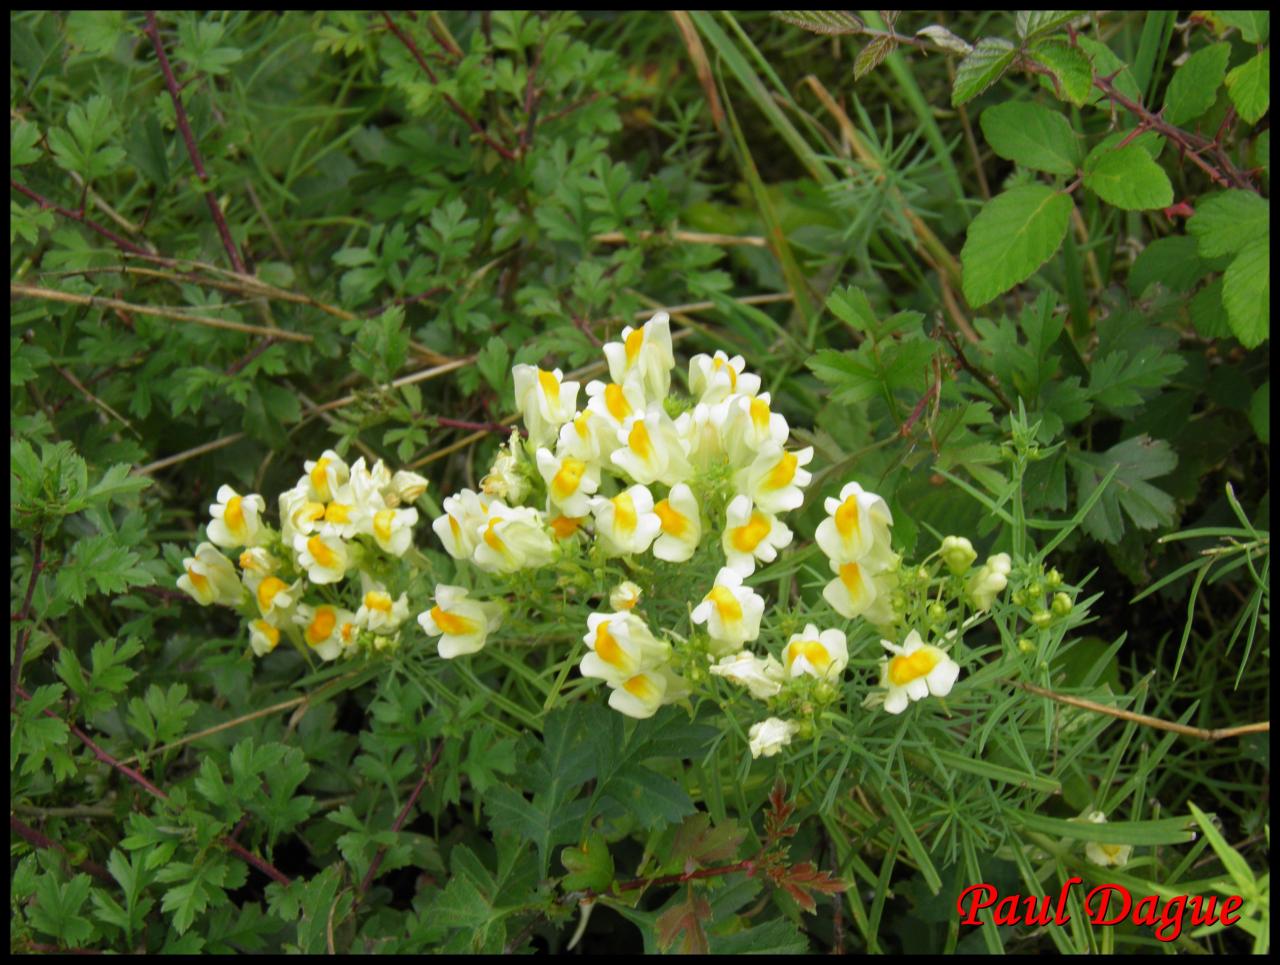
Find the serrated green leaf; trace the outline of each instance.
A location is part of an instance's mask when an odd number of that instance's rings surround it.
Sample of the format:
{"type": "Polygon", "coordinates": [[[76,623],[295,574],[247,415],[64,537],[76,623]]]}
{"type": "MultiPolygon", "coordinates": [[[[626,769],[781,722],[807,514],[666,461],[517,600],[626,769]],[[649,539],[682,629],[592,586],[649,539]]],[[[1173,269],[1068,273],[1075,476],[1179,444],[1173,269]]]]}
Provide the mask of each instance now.
{"type": "Polygon", "coordinates": [[[19,119],[11,124],[11,169],[29,164],[41,159],[41,152],[37,146],[40,136],[39,128],[34,124],[28,121],[19,119]]]}
{"type": "Polygon", "coordinates": [[[865,45],[855,58],[854,73],[855,81],[860,79],[875,69],[890,54],[896,49],[897,43],[892,36],[886,34],[874,38],[865,45]]]}
{"type": "Polygon", "coordinates": [[[1080,144],[1068,121],[1062,114],[1031,102],[1011,101],[988,108],[981,115],[980,122],[985,138],[995,152],[1002,157],[1032,169],[1060,175],[1073,175],[1081,159],[1080,144]]]}
{"type": "Polygon", "coordinates": [[[1237,28],[1240,32],[1241,38],[1248,43],[1265,43],[1269,35],[1269,12],[1260,11],[1214,11],[1214,15],[1221,23],[1237,28]]]}
{"type": "Polygon", "coordinates": [[[966,103],[984,91],[999,79],[1012,64],[1017,52],[1013,44],[1000,38],[983,38],[977,42],[973,50],[958,65],[952,92],[952,105],[957,106],[966,103]]]}
{"type": "Polygon", "coordinates": [[[1093,151],[1085,161],[1083,183],[1107,202],[1124,210],[1144,210],[1168,207],[1173,203],[1173,187],[1167,175],[1142,146],[1131,144],[1117,150],[1093,151]]]}
{"type": "Polygon", "coordinates": [[[1140,530],[1172,525],[1175,503],[1170,495],[1145,481],[1168,474],[1177,466],[1177,455],[1168,443],[1142,434],[1126,440],[1101,453],[1075,452],[1069,457],[1076,476],[1079,502],[1086,502],[1112,467],[1116,468],[1115,477],[1082,522],[1084,529],[1095,538],[1108,543],[1118,542],[1125,531],[1124,515],[1140,530]]]}
{"type": "Polygon", "coordinates": [[[72,948],[78,947],[86,942],[93,933],[93,925],[80,912],[90,892],[91,882],[87,874],[78,874],[66,882],[60,882],[54,874],[44,874],[37,879],[35,889],[35,903],[27,910],[28,918],[34,927],[72,948]]]}
{"type": "Polygon", "coordinates": [[[816,33],[832,35],[843,35],[860,33],[865,29],[865,25],[860,18],[847,11],[776,11],[773,15],[782,21],[816,33]]]}
{"type": "Polygon", "coordinates": [[[1163,118],[1172,125],[1182,125],[1204,114],[1215,102],[1218,90],[1223,83],[1230,54],[1230,43],[1221,42],[1205,47],[1189,57],[1175,72],[1166,91],[1163,118]]]}
{"type": "Polygon", "coordinates": [[[1198,255],[1198,245],[1195,238],[1184,235],[1177,235],[1157,239],[1146,246],[1135,260],[1128,277],[1129,292],[1136,297],[1141,297],[1152,284],[1159,283],[1172,293],[1183,294],[1190,291],[1208,272],[1210,266],[1198,255]]]}
{"type": "Polygon", "coordinates": [[[1015,15],[1015,28],[1020,39],[1030,40],[1061,28],[1082,14],[1078,11],[1018,11],[1015,15]]]}
{"type": "Polygon", "coordinates": [[[1187,231],[1198,240],[1200,256],[1209,258],[1238,252],[1257,239],[1269,236],[1269,202],[1252,192],[1240,190],[1230,190],[1199,199],[1196,208],[1196,213],[1187,223],[1187,231]]]}
{"type": "Polygon", "coordinates": [[[1148,346],[1132,357],[1126,350],[1118,350],[1095,358],[1089,372],[1090,376],[1089,390],[1094,403],[1119,414],[1138,405],[1149,395],[1166,385],[1174,375],[1185,367],[1185,361],[1181,356],[1167,352],[1156,346],[1148,346]]]}
{"type": "MultiPolygon", "coordinates": [[[[1077,37],[1077,43],[1090,59],[1095,77],[1112,77],[1111,82],[1118,92],[1135,101],[1141,101],[1142,95],[1131,68],[1116,55],[1108,45],[1082,34],[1077,37]]],[[[1087,104],[1100,104],[1104,107],[1108,107],[1110,100],[1104,92],[1096,87],[1086,100],[1087,104]]]]}
{"type": "Polygon", "coordinates": [[[1226,77],[1225,83],[1232,101],[1240,117],[1251,124],[1256,123],[1269,109],[1270,76],[1269,71],[1270,51],[1268,47],[1254,57],[1230,71],[1226,77]]]}
{"type": "Polygon", "coordinates": [[[1049,70],[1054,83],[1053,88],[1056,96],[1077,106],[1083,106],[1087,101],[1093,86],[1093,68],[1089,57],[1077,47],[1063,40],[1052,38],[1039,43],[1030,53],[1030,57],[1049,70]]]}
{"type": "Polygon", "coordinates": [[[1240,342],[1247,348],[1256,347],[1269,337],[1269,283],[1271,267],[1269,260],[1269,234],[1251,242],[1241,250],[1226,271],[1223,281],[1222,299],[1232,331],[1240,342]]]}
{"type": "Polygon", "coordinates": [[[1045,185],[1027,185],[1009,190],[987,202],[969,227],[961,257],[964,293],[970,305],[979,307],[1027,279],[1056,252],[1066,233],[1073,204],[1068,195],[1045,185]]]}

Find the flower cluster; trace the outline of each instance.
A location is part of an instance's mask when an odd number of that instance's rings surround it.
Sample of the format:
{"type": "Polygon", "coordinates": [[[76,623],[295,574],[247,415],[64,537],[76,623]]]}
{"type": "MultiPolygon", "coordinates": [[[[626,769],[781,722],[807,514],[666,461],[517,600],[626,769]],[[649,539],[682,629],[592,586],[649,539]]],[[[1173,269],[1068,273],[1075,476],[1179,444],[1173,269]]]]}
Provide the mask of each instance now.
{"type": "Polygon", "coordinates": [[[410,504],[426,490],[427,480],[411,472],[392,472],[379,460],[369,469],[363,457],[350,465],[329,449],[316,460],[305,462],[302,478],[278,498],[280,527],[277,531],[264,522],[265,500],[258,494],[242,495],[226,484],[219,488],[207,529],[208,542],[199,543],[194,556],[183,561],[184,572],[176,584],[202,605],[218,604],[236,608],[247,618],[250,648],[258,656],[269,654],[286,637],[302,650],[326,661],[353,654],[362,646],[380,650],[398,643],[398,628],[410,615],[406,593],[393,594],[386,584],[389,560],[406,555],[419,514],[410,504]],[[235,564],[222,551],[240,551],[235,564]]]}

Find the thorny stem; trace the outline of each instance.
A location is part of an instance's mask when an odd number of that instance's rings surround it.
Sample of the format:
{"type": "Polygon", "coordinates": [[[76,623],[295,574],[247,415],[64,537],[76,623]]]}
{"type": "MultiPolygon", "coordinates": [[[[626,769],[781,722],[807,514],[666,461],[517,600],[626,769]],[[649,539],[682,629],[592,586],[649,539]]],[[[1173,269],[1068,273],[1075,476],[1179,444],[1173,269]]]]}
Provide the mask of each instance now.
{"type": "MultiPolygon", "coordinates": [[[[198,178],[207,186],[209,177],[204,165],[182,101],[180,91],[160,37],[157,25],[155,11],[147,11],[145,31],[151,40],[175,110],[175,118],[198,178]]],[[[241,274],[249,274],[237,249],[219,204],[212,190],[206,190],[204,194],[212,218],[234,269],[241,274]]]]}
{"type": "MultiPolygon", "coordinates": [[[[477,136],[508,161],[514,161],[518,158],[513,152],[490,136],[473,116],[449,94],[441,91],[441,95],[453,112],[466,123],[477,136]]],[[[396,25],[387,12],[383,11],[382,16],[388,28],[409,51],[433,85],[438,83],[435,73],[410,37],[396,25]]]]}
{"type": "Polygon", "coordinates": [[[37,531],[34,542],[30,573],[24,601],[19,611],[10,618],[18,623],[27,622],[17,641],[11,674],[11,712],[15,711],[20,682],[22,663],[34,622],[30,620],[32,599],[37,578],[44,566],[42,557],[44,541],[43,531],[37,531]]]}
{"type": "MultiPolygon", "coordinates": [[[[94,755],[101,762],[117,770],[152,795],[162,800],[169,800],[169,795],[136,770],[115,759],[95,742],[77,724],[67,723],[68,728],[94,755]]],[[[292,881],[272,865],[251,852],[228,836],[223,836],[218,841],[230,851],[277,882],[288,886],[292,881]]],[[[30,696],[22,687],[16,686],[16,694],[26,700],[30,700],[30,696]]],[[[62,719],[53,711],[47,708],[42,711],[43,715],[56,720],[62,719]]]]}

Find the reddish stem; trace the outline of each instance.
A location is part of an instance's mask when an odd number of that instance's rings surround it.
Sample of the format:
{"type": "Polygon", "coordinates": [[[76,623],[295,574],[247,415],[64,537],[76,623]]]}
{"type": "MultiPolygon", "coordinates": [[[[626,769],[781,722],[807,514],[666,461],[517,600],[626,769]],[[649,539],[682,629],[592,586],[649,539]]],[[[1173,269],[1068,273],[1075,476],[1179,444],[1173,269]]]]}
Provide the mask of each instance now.
{"type": "MultiPolygon", "coordinates": [[[[392,831],[399,832],[403,826],[411,809],[415,804],[440,757],[443,747],[443,741],[438,741],[434,752],[424,767],[419,781],[409,796],[393,824],[392,831]]],[[[387,849],[384,845],[377,853],[359,887],[359,894],[362,898],[367,891],[377,873],[387,849]]]]}
{"type": "Polygon", "coordinates": [[[438,416],[434,419],[438,426],[462,429],[469,431],[479,431],[508,434],[513,427],[494,422],[478,422],[456,419],[448,417],[438,416]]]}
{"type": "Polygon", "coordinates": [[[42,209],[53,210],[64,217],[78,222],[107,239],[123,250],[143,256],[154,257],[153,253],[131,242],[107,228],[100,225],[86,217],[83,211],[76,211],[62,206],[44,197],[11,177],[11,187],[39,204],[42,209]]]}
{"type": "MultiPolygon", "coordinates": [[[[26,824],[16,817],[11,815],[11,830],[37,848],[56,850],[66,855],[66,847],[26,824]]],[[[114,886],[115,880],[105,868],[93,861],[85,859],[78,866],[103,881],[114,886]]]]}
{"type": "MultiPolygon", "coordinates": [[[[10,618],[14,621],[21,623],[29,620],[35,584],[44,564],[42,558],[44,539],[43,532],[37,532],[35,539],[30,573],[24,601],[20,610],[10,618]]],[[[32,622],[23,628],[17,642],[11,673],[11,713],[15,710],[21,675],[22,666],[25,650],[28,644],[32,628],[32,622]]]]}

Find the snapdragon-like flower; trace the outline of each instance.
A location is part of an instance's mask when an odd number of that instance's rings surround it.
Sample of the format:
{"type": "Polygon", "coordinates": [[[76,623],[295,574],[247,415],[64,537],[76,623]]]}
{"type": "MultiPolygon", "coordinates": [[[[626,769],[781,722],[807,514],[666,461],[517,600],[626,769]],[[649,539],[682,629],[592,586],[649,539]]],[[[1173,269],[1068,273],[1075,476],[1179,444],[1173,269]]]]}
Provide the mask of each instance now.
{"type": "Polygon", "coordinates": [[[371,512],[383,510],[384,504],[381,495],[375,492],[376,504],[372,507],[343,500],[354,498],[349,487],[344,487],[335,499],[324,506],[324,514],[316,523],[316,530],[320,535],[342,539],[350,539],[367,526],[367,519],[371,512]]]}
{"type": "Polygon", "coordinates": [[[217,604],[233,606],[239,603],[244,594],[244,589],[232,563],[209,542],[203,542],[198,545],[195,556],[183,560],[184,574],[177,581],[178,588],[186,592],[202,606],[217,604]]]}
{"type": "Polygon", "coordinates": [[[670,657],[670,645],[655,638],[643,621],[631,612],[609,614],[595,613],[588,616],[588,632],[583,638],[589,649],[580,662],[580,671],[583,676],[603,679],[614,687],[624,686],[627,680],[643,671],[658,669],[670,657]]]}
{"type": "Polygon", "coordinates": [[[513,367],[512,374],[514,382],[516,406],[522,415],[532,444],[536,446],[553,444],[561,426],[572,418],[575,413],[579,382],[564,382],[561,370],[546,371],[531,365],[521,364],[513,367]]]}
{"type": "Polygon", "coordinates": [[[723,446],[735,466],[748,466],[758,453],[772,446],[783,448],[790,434],[785,417],[770,410],[771,395],[767,392],[752,396],[733,395],[716,407],[723,446]]]}
{"type": "MultiPolygon", "coordinates": [[[[1108,843],[1090,841],[1085,843],[1085,856],[1090,862],[1103,867],[1122,867],[1127,864],[1134,848],[1131,844],[1108,843]]],[[[1088,822],[1096,824],[1106,824],[1106,817],[1103,812],[1096,810],[1091,810],[1084,817],[1088,822]]]]}
{"type": "Polygon", "coordinates": [[[243,550],[237,559],[242,572],[242,579],[245,585],[252,592],[256,592],[258,586],[264,578],[277,572],[281,564],[279,560],[262,547],[256,547],[243,550]]]}
{"type": "Polygon", "coordinates": [[[249,622],[250,634],[250,646],[255,656],[262,657],[272,652],[279,643],[281,636],[281,630],[264,619],[256,619],[249,622]]]}
{"type": "Polygon", "coordinates": [[[777,550],[791,544],[793,532],[773,515],[753,508],[747,495],[739,495],[730,502],[726,511],[726,520],[722,543],[727,565],[744,577],[749,575],[755,570],[755,561],[772,562],[777,556],[777,550]]]}
{"type": "Polygon", "coordinates": [[[470,559],[480,539],[480,533],[487,519],[491,498],[468,489],[464,489],[454,495],[446,498],[443,502],[444,514],[433,521],[432,528],[449,554],[455,559],[470,559]]]}
{"type": "Polygon", "coordinates": [[[666,312],[658,312],[638,330],[629,326],[623,329],[620,342],[608,342],[602,347],[609,366],[610,376],[615,383],[622,384],[632,372],[638,372],[648,400],[662,400],[668,395],[670,386],[670,373],[675,364],[670,333],[669,316],[666,312]]]}
{"type": "Polygon", "coordinates": [[[383,586],[371,580],[366,579],[361,604],[354,617],[354,621],[357,626],[379,634],[388,634],[393,632],[409,617],[409,608],[407,594],[403,593],[393,599],[383,586]]]}
{"type": "Polygon", "coordinates": [[[702,529],[698,505],[690,487],[684,483],[679,483],[672,488],[667,498],[660,501],[654,506],[654,511],[660,521],[660,533],[653,545],[654,556],[669,562],[684,562],[691,558],[696,550],[702,534],[702,529]]]}
{"type": "Polygon", "coordinates": [[[807,624],[803,632],[791,636],[783,652],[783,662],[792,677],[808,675],[821,679],[838,677],[848,665],[848,654],[845,634],[839,629],[820,630],[816,624],[807,624]]]}
{"type": "Polygon", "coordinates": [[[385,508],[372,513],[367,518],[367,529],[360,530],[373,536],[375,542],[382,551],[397,557],[403,556],[412,542],[412,528],[418,521],[418,512],[416,508],[385,508]]]}
{"type": "Polygon", "coordinates": [[[418,622],[430,636],[442,636],[438,646],[439,656],[448,659],[477,652],[484,647],[488,634],[498,629],[502,621],[503,608],[501,604],[469,599],[466,588],[440,584],[436,586],[435,605],[418,616],[418,622]]]}
{"type": "Polygon", "coordinates": [[[816,542],[829,559],[836,563],[859,562],[872,573],[887,567],[891,553],[889,528],[892,524],[892,516],[887,504],[880,496],[866,491],[856,482],[849,482],[841,490],[838,498],[827,498],[823,505],[829,516],[818,525],[815,535],[816,542]]]}
{"type": "Polygon", "coordinates": [[[836,612],[849,619],[855,618],[869,611],[876,602],[879,595],[875,580],[864,564],[857,562],[838,563],[832,560],[829,565],[838,576],[824,587],[823,596],[836,612]]]}
{"type": "Polygon", "coordinates": [[[1006,552],[990,556],[980,569],[971,578],[966,588],[976,610],[980,612],[990,609],[997,594],[1006,588],[1011,567],[1011,558],[1006,552]]]}
{"type": "Polygon", "coordinates": [[[230,485],[222,485],[217,492],[217,502],[210,506],[211,521],[207,528],[208,539],[221,548],[233,549],[242,546],[253,546],[258,544],[262,535],[261,515],[265,509],[265,502],[261,496],[256,494],[241,496],[230,485]]]}
{"type": "Polygon", "coordinates": [[[339,582],[345,575],[351,564],[351,553],[346,543],[338,537],[317,534],[309,537],[299,534],[294,537],[294,549],[298,557],[298,565],[305,570],[311,582],[317,584],[326,584],[339,582]]]}
{"type": "Polygon", "coordinates": [[[549,563],[555,554],[555,544],[545,525],[543,515],[530,507],[509,507],[496,499],[490,506],[486,520],[477,529],[479,539],[472,557],[475,565],[486,572],[511,573],[521,569],[541,567],[549,563]]]}
{"type": "Polygon", "coordinates": [[[611,498],[593,497],[592,510],[596,523],[596,535],[608,556],[618,556],[645,552],[651,545],[661,529],[661,522],[655,512],[652,495],[645,485],[635,485],[611,498]]]}
{"type": "Polygon", "coordinates": [[[640,671],[627,678],[611,690],[608,703],[611,708],[625,715],[638,719],[646,719],[653,716],[666,699],[668,687],[668,677],[657,670],[640,671]]]}
{"type": "Polygon", "coordinates": [[[557,508],[561,514],[573,518],[584,517],[590,510],[590,501],[600,484],[599,468],[596,464],[569,456],[557,456],[544,446],[536,451],[536,465],[547,486],[549,509],[557,508]]]}
{"type": "Polygon", "coordinates": [[[263,618],[278,625],[283,618],[292,608],[298,599],[302,581],[298,580],[291,584],[287,584],[277,576],[267,576],[260,581],[254,593],[259,610],[263,618]]]}
{"type": "MultiPolygon", "coordinates": [[[[609,454],[617,447],[616,431],[620,423],[616,424],[589,408],[576,413],[560,430],[555,454],[560,457],[570,457],[591,464],[607,463],[609,454]]],[[[598,384],[594,382],[587,387],[598,384]]]]}
{"type": "Polygon", "coordinates": [[[317,532],[325,513],[325,503],[312,499],[311,487],[304,477],[304,481],[297,486],[280,494],[278,501],[282,542],[291,547],[296,535],[310,536],[317,532]]]}
{"type": "Polygon", "coordinates": [[[678,435],[692,467],[699,473],[725,463],[728,459],[722,429],[722,425],[726,409],[723,404],[714,406],[698,403],[693,409],[681,413],[674,423],[678,435]]]}
{"type": "Polygon", "coordinates": [[[705,625],[713,645],[713,654],[719,655],[739,647],[758,636],[765,601],[752,589],[742,585],[743,576],[728,566],[719,570],[712,588],[691,614],[692,622],[705,625]]]}
{"type": "Polygon", "coordinates": [[[745,649],[735,654],[724,656],[714,665],[709,668],[711,674],[722,677],[747,688],[753,697],[764,700],[777,695],[781,689],[786,676],[784,668],[771,654],[762,659],[745,649]]]}
{"type": "Polygon", "coordinates": [[[383,487],[383,493],[390,506],[394,507],[393,498],[403,504],[412,504],[425,492],[429,484],[427,479],[416,473],[406,470],[395,471],[392,476],[389,489],[383,487]]]}
{"type": "Polygon", "coordinates": [[[811,461],[814,451],[811,446],[794,452],[784,450],[778,444],[768,443],[759,453],[749,466],[735,473],[735,485],[738,493],[748,495],[757,507],[766,512],[777,513],[798,508],[804,501],[802,489],[810,483],[812,475],[802,467],[811,461]]]}
{"type": "Polygon", "coordinates": [[[745,361],[741,355],[729,358],[723,350],[717,350],[713,356],[699,354],[690,358],[688,381],[690,392],[699,402],[711,405],[724,401],[732,394],[736,393],[746,396],[754,396],[759,390],[761,380],[758,376],[745,372],[745,361]]]}
{"type": "Polygon", "coordinates": [[[642,594],[642,588],[630,580],[624,580],[612,589],[609,596],[609,602],[614,611],[630,611],[638,604],[642,594]]]}
{"type": "Polygon", "coordinates": [[[520,461],[516,454],[521,442],[518,430],[513,430],[508,442],[499,449],[489,471],[480,481],[481,490],[485,496],[512,504],[518,503],[528,493],[529,483],[520,469],[520,461]]]}
{"type": "Polygon", "coordinates": [[[881,641],[883,647],[894,656],[882,658],[880,686],[887,689],[882,697],[885,710],[893,715],[903,712],[911,701],[920,700],[931,694],[940,697],[948,696],[960,672],[960,668],[943,649],[923,642],[918,632],[913,629],[900,647],[887,639],[881,641]]]}
{"type": "Polygon", "coordinates": [[[347,483],[333,491],[332,501],[376,509],[386,508],[389,504],[385,494],[390,491],[392,476],[390,472],[381,460],[376,461],[372,471],[366,465],[365,459],[362,455],[349,467],[349,477],[347,483]]]}
{"type": "Polygon", "coordinates": [[[749,746],[753,758],[774,756],[785,746],[789,745],[793,736],[799,731],[799,725],[793,721],[785,721],[774,716],[751,726],[749,733],[749,746]]]}
{"type": "Polygon", "coordinates": [[[589,399],[587,409],[605,429],[601,450],[602,459],[620,445],[616,434],[627,420],[637,414],[645,412],[646,404],[644,389],[637,372],[621,383],[593,380],[586,385],[586,392],[589,399]]]}
{"type": "Polygon", "coordinates": [[[353,616],[350,612],[328,604],[314,606],[300,602],[293,618],[294,622],[303,628],[303,637],[309,648],[322,660],[327,662],[337,659],[346,648],[342,627],[353,623],[353,616]]]}
{"type": "Polygon", "coordinates": [[[670,485],[690,478],[692,471],[675,425],[667,415],[658,401],[650,404],[644,412],[631,415],[618,431],[619,448],[615,449],[610,457],[613,464],[628,474],[634,481],[647,485],[660,482],[670,485]]]}
{"type": "Polygon", "coordinates": [[[343,459],[333,450],[325,450],[320,459],[313,461],[305,461],[304,468],[306,473],[305,480],[309,488],[309,498],[313,501],[326,503],[333,499],[339,488],[347,484],[350,477],[350,469],[343,459]]]}

